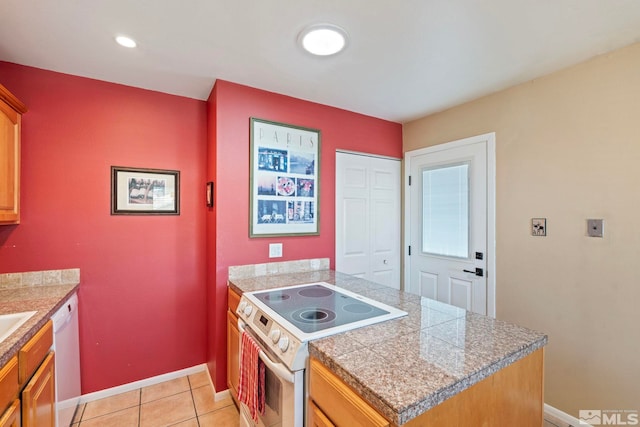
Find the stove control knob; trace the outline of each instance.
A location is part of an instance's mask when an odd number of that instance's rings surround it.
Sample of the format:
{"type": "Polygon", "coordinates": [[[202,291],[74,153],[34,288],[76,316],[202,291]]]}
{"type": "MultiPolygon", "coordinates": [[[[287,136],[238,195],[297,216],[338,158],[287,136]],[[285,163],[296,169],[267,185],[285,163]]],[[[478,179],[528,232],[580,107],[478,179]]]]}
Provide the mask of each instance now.
{"type": "Polygon", "coordinates": [[[286,352],[289,347],[289,338],[286,336],[282,336],[278,342],[278,346],[282,353],[286,352]]]}
{"type": "Polygon", "coordinates": [[[271,331],[270,336],[271,339],[274,344],[278,343],[281,334],[280,330],[276,328],[271,331]]]}
{"type": "Polygon", "coordinates": [[[244,309],[247,305],[246,301],[241,301],[238,307],[237,311],[241,313],[242,311],[243,313],[244,309]]]}
{"type": "Polygon", "coordinates": [[[250,316],[253,310],[253,307],[250,305],[248,303],[244,309],[244,313],[246,316],[250,316]]]}

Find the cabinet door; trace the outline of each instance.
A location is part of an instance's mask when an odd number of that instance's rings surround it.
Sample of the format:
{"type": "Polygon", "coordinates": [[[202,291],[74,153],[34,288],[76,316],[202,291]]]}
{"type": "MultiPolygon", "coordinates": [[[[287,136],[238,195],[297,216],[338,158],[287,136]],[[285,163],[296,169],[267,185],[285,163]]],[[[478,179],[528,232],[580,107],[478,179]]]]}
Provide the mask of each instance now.
{"type": "Polygon", "coordinates": [[[239,331],[237,325],[237,318],[230,310],[227,313],[227,382],[231,393],[234,399],[237,399],[237,392],[239,380],[239,331]]]}
{"type": "Polygon", "coordinates": [[[0,418],[0,427],[21,427],[20,406],[20,400],[16,399],[13,403],[4,413],[0,418]]]}
{"type": "Polygon", "coordinates": [[[54,353],[50,352],[26,386],[22,393],[22,427],[55,427],[55,376],[54,353]]]}
{"type": "Polygon", "coordinates": [[[336,427],[317,406],[311,401],[309,404],[309,416],[308,423],[309,427],[336,427]]]}
{"type": "Polygon", "coordinates": [[[19,159],[20,115],[7,104],[0,100],[0,211],[0,222],[5,223],[17,223],[19,219],[19,159]]]}

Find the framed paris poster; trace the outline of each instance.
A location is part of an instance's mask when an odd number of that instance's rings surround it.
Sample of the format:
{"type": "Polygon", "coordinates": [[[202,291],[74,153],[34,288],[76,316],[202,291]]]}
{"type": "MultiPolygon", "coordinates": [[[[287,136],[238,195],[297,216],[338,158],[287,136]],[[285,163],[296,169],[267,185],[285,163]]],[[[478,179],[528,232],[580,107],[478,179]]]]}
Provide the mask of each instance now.
{"type": "Polygon", "coordinates": [[[251,157],[250,162],[250,237],[319,235],[319,217],[320,145],[321,135],[319,130],[264,120],[251,117],[250,122],[251,157]]]}

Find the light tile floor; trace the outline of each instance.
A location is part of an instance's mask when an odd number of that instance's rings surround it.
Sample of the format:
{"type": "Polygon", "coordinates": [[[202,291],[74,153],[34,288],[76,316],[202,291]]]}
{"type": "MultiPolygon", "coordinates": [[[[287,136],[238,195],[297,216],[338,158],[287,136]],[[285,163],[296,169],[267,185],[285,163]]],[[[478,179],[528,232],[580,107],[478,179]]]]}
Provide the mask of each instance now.
{"type": "MultiPolygon", "coordinates": [[[[172,380],[80,405],[77,410],[71,427],[161,427],[165,426],[188,427],[239,427],[239,413],[230,396],[217,402],[206,372],[199,373],[182,377],[172,380]]],[[[556,420],[546,414],[544,427],[557,427],[556,420]]]]}
{"type": "Polygon", "coordinates": [[[178,378],[161,383],[83,404],[78,407],[71,427],[161,427],[165,426],[196,427],[223,426],[235,427],[239,426],[239,413],[231,397],[216,401],[207,373],[203,372],[178,378]]]}

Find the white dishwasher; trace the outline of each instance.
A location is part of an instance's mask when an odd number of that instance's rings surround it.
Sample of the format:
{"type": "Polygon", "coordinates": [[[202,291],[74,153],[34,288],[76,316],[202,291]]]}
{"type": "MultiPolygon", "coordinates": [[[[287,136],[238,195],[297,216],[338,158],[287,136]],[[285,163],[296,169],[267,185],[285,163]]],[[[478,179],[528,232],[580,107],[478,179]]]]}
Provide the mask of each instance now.
{"type": "Polygon", "coordinates": [[[56,415],[56,426],[61,427],[66,427],[70,425],[81,394],[79,344],[78,298],[75,292],[52,317],[54,334],[53,347],[55,354],[56,415]]]}

